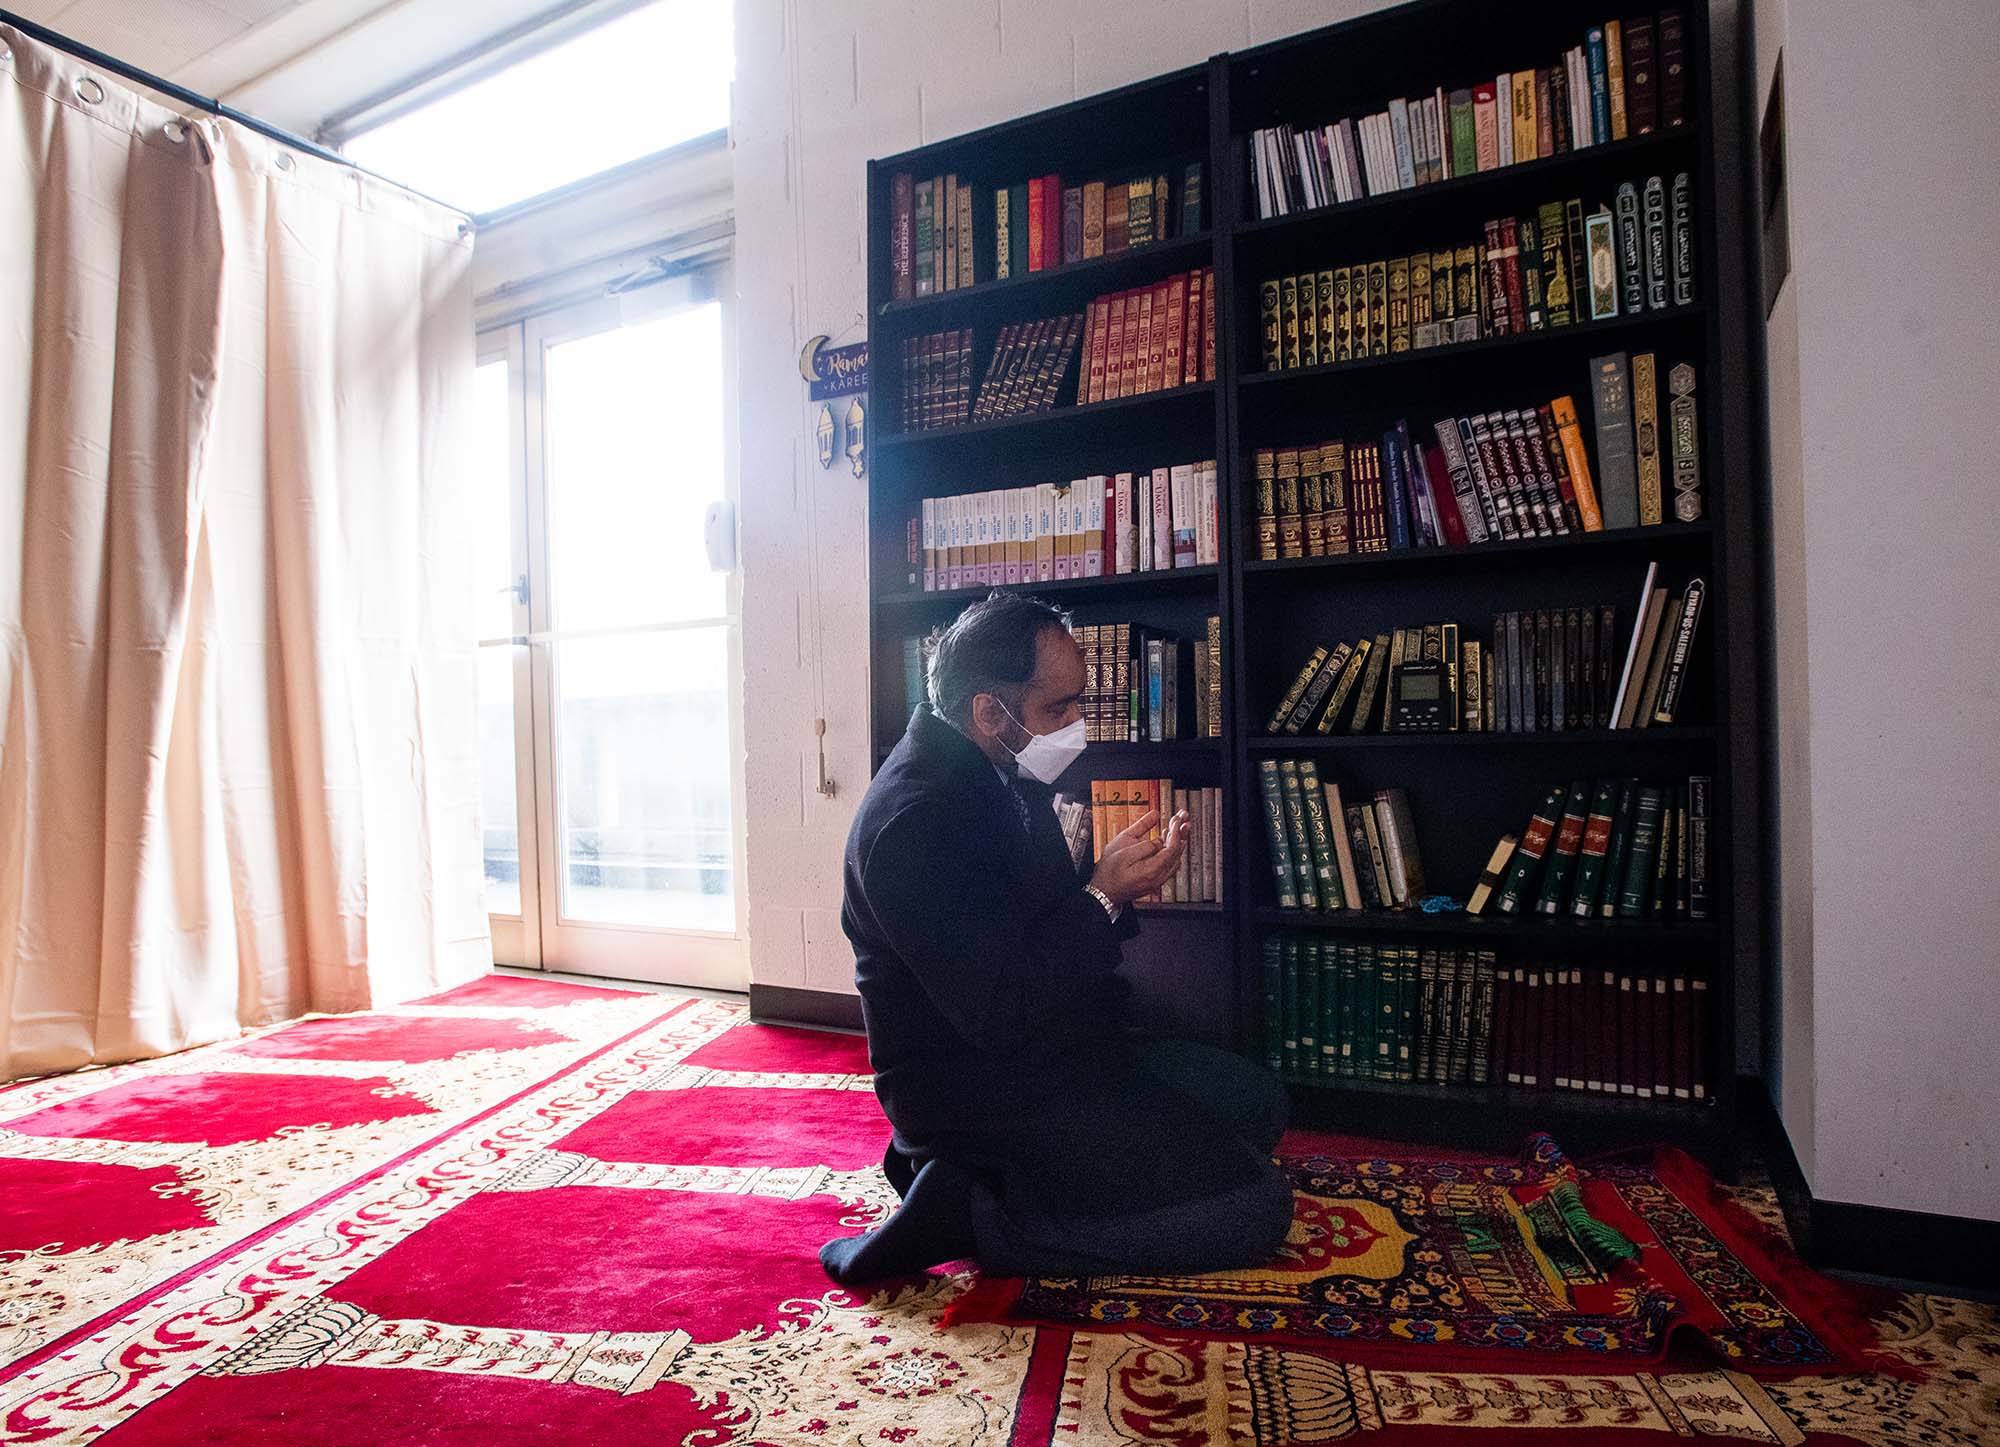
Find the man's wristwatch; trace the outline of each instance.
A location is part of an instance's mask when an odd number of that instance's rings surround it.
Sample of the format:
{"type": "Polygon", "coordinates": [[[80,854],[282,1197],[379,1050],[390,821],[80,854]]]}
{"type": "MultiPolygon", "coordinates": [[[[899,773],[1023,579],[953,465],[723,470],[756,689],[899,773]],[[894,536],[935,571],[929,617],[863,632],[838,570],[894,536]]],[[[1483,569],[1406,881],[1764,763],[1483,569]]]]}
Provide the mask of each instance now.
{"type": "Polygon", "coordinates": [[[1112,922],[1116,922],[1122,914],[1123,906],[1115,903],[1101,890],[1093,884],[1085,884],[1085,891],[1101,905],[1112,922]]]}

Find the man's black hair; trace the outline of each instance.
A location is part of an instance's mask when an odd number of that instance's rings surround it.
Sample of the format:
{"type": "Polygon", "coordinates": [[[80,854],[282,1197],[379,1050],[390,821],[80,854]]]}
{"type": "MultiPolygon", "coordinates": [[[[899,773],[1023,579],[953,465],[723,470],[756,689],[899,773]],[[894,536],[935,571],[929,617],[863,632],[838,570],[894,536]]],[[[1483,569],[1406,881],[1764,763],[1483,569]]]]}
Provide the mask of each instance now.
{"type": "Polygon", "coordinates": [[[1018,711],[1022,689],[1035,675],[1039,635],[1051,627],[1068,631],[1069,617],[1063,610],[1043,600],[1023,595],[995,593],[968,606],[952,623],[931,635],[926,683],[932,708],[943,718],[962,729],[969,726],[973,699],[980,693],[993,693],[1018,711]]]}

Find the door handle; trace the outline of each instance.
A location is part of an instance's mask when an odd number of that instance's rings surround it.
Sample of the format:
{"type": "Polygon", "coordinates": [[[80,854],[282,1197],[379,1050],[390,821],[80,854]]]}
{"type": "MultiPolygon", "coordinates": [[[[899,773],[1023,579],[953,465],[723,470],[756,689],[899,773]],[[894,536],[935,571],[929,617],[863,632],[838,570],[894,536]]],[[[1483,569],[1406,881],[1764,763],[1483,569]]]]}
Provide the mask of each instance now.
{"type": "Polygon", "coordinates": [[[509,593],[513,595],[516,602],[522,604],[528,603],[530,598],[528,576],[524,573],[517,576],[515,582],[495,590],[497,592],[509,593]]]}

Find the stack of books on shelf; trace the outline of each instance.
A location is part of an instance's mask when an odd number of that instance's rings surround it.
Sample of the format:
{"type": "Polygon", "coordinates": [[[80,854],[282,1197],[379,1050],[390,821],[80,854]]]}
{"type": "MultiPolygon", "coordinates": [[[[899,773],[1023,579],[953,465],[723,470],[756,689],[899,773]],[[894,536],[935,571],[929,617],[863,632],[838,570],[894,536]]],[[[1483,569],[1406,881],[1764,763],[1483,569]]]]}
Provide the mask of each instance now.
{"type": "Polygon", "coordinates": [[[1449,91],[1440,85],[1431,95],[1390,100],[1382,112],[1304,128],[1281,125],[1251,132],[1250,175],[1260,220],[1466,176],[1687,123],[1686,39],[1683,12],[1669,9],[1655,19],[1644,15],[1597,25],[1550,65],[1512,72],[1449,91]]]}
{"type": "Polygon", "coordinates": [[[1267,1066],[1293,1078],[1329,1080],[1350,1079],[1480,1085],[1491,1083],[1491,1046],[1498,965],[1493,950],[1405,945],[1383,941],[1323,939],[1309,935],[1271,933],[1262,938],[1260,960],[1262,1043],[1267,1066]]]}
{"type": "Polygon", "coordinates": [[[899,172],[891,184],[890,255],[892,294],[899,301],[1044,270],[1200,232],[1204,225],[1203,163],[1194,160],[1176,168],[1179,190],[1176,196],[1167,167],[1115,182],[1096,180],[1069,184],[1057,173],[995,188],[962,182],[955,172],[923,179],[899,172]]]}
{"type": "Polygon", "coordinates": [[[955,496],[923,499],[909,532],[911,581],[926,591],[1020,585],[1215,565],[1219,560],[1219,509],[1215,461],[1205,460],[955,496]]]}
{"type": "Polygon", "coordinates": [[[1474,732],[1531,733],[1595,728],[1626,729],[1673,724],[1679,716],[1706,592],[1704,579],[1691,577],[1675,596],[1659,583],[1657,563],[1649,565],[1629,631],[1621,641],[1614,604],[1513,611],[1495,615],[1491,642],[1469,638],[1457,621],[1425,623],[1312,648],[1265,722],[1270,735],[1334,734],[1344,726],[1349,734],[1474,732]]]}
{"type": "Polygon", "coordinates": [[[1710,864],[1711,778],[1699,774],[1674,784],[1647,784],[1625,777],[1553,785],[1520,836],[1502,835],[1466,906],[1469,915],[1486,913],[1578,920],[1621,919],[1663,921],[1706,920],[1710,915],[1710,864]]]}
{"type": "Polygon", "coordinates": [[[1072,630],[1086,664],[1086,685],[1082,704],[1088,742],[1160,742],[1221,736],[1221,634],[1219,614],[1206,619],[1205,637],[1191,641],[1161,630],[1126,622],[1077,625],[1072,630]]]}
{"type": "Polygon", "coordinates": [[[1257,448],[1252,455],[1252,480],[1257,556],[1262,560],[1338,556],[1564,536],[1680,521],[1698,522],[1703,512],[1694,367],[1682,362],[1666,374],[1670,398],[1662,408],[1655,354],[1617,352],[1590,361],[1596,466],[1593,470],[1573,398],[1565,394],[1541,405],[1438,418],[1426,434],[1401,419],[1381,436],[1293,448],[1257,448]]]}
{"type": "Polygon", "coordinates": [[[1089,795],[1093,862],[1112,839],[1152,811],[1157,817],[1150,836],[1159,839],[1173,813],[1186,812],[1186,847],[1174,875],[1164,882],[1159,892],[1142,902],[1173,904],[1221,903],[1223,895],[1221,852],[1223,807],[1220,787],[1188,787],[1167,779],[1091,780],[1089,795]]]}
{"type": "Polygon", "coordinates": [[[1425,896],[1427,888],[1413,820],[1404,791],[1391,787],[1349,804],[1336,781],[1321,779],[1313,759],[1259,759],[1258,774],[1277,907],[1310,911],[1402,910],[1425,896]]]}
{"type": "Polygon", "coordinates": [[[1086,309],[1084,364],[1076,373],[1076,403],[1084,404],[1130,398],[1216,380],[1216,268],[1204,266],[1147,286],[1141,286],[1095,298],[1086,309]]]}
{"type": "Polygon", "coordinates": [[[1216,379],[1214,268],[1200,268],[1145,286],[1097,297],[1087,305],[1084,358],[1073,397],[1079,405],[1144,394],[1216,379]]]}
{"type": "Polygon", "coordinates": [[[1277,931],[1262,938],[1260,955],[1261,1043],[1267,1066],[1302,1081],[1366,1080],[1570,1090],[1654,1101],[1700,1101],[1706,1099],[1706,979],[1689,971],[1505,960],[1494,950],[1331,938],[1277,931]]]}
{"type": "Polygon", "coordinates": [[[1486,220],[1481,235],[1393,258],[1354,262],[1263,279],[1259,288],[1262,367],[1268,372],[1385,356],[1486,338],[1518,335],[1690,305],[1695,299],[1692,183],[1686,171],[1667,180],[1658,175],[1617,186],[1613,204],[1585,213],[1581,198],[1543,203],[1533,215],[1486,220]]]}
{"type": "Polygon", "coordinates": [[[1497,971],[1491,1048],[1494,1084],[1620,1095],[1648,1101],[1699,1101],[1707,1099],[1707,980],[1689,971],[1539,962],[1506,966],[1497,971]]]}

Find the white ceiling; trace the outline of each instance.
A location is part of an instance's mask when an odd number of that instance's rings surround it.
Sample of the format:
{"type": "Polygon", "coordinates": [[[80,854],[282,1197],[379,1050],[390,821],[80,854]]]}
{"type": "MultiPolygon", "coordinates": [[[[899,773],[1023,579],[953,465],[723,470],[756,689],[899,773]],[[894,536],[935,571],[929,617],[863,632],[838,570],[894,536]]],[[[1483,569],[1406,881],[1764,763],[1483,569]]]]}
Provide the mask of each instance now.
{"type": "Polygon", "coordinates": [[[559,0],[0,0],[26,18],[168,80],[301,133],[310,133],[323,118],[381,91],[559,4],[559,0]]]}

